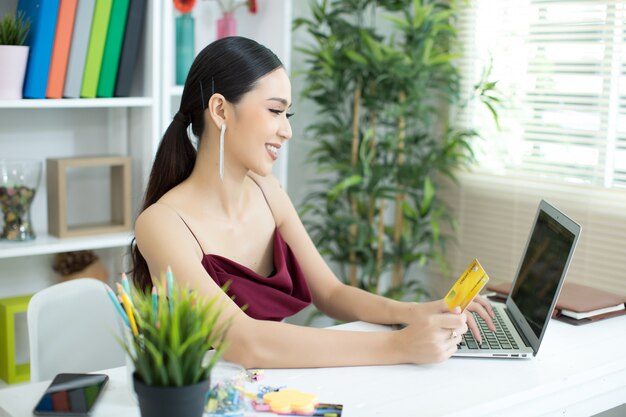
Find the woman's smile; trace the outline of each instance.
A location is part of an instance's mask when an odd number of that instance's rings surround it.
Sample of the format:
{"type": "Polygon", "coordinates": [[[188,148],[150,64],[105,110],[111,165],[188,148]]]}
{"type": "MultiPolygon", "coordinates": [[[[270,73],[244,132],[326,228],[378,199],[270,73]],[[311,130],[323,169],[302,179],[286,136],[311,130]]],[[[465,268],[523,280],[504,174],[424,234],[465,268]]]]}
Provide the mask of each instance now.
{"type": "Polygon", "coordinates": [[[274,162],[278,157],[278,151],[280,147],[280,145],[275,145],[267,143],[265,145],[266,150],[274,162]]]}

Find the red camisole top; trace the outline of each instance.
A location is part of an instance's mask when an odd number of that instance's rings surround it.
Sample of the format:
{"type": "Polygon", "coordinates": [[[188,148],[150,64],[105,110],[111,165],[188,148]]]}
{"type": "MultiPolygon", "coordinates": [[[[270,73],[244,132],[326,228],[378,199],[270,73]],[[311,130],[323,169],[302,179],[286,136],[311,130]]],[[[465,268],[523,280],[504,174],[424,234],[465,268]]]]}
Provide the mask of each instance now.
{"type": "MultiPolygon", "coordinates": [[[[283,239],[277,226],[275,229],[273,246],[274,252],[274,269],[271,275],[267,277],[258,274],[247,267],[229,259],[218,255],[203,254],[202,264],[207,272],[216,283],[221,287],[229,282],[228,294],[239,307],[245,307],[244,312],[249,316],[256,319],[278,321],[295,314],[310,304],[312,300],[310,291],[303,273],[294,254],[288,245],[283,239]]],[[[202,246],[193,232],[181,216],[182,221],[187,226],[199,245],[203,253],[202,246]]]]}
{"type": "Polygon", "coordinates": [[[274,272],[268,277],[262,276],[247,267],[229,259],[218,255],[205,254],[202,261],[202,265],[218,285],[222,286],[230,281],[228,295],[233,296],[235,303],[241,307],[247,306],[244,311],[251,317],[257,319],[279,321],[300,311],[311,303],[311,295],[303,273],[293,253],[288,245],[283,239],[277,227],[274,233],[274,272]]]}

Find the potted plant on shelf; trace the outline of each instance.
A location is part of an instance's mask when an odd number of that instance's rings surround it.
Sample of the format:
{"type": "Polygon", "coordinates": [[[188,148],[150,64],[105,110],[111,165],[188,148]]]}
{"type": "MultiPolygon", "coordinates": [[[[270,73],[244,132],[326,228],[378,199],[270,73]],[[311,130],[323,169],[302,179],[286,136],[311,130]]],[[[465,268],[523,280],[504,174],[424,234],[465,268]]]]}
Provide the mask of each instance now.
{"type": "Polygon", "coordinates": [[[296,19],[295,28],[304,28],[312,40],[310,44],[297,50],[306,58],[304,96],[316,103],[320,117],[307,128],[307,134],[316,141],[309,158],[324,175],[318,182],[319,188],[306,197],[302,211],[308,229],[322,253],[339,268],[339,274],[344,281],[367,290],[396,298],[418,298],[425,291],[414,275],[407,274],[412,265],[426,266],[434,260],[445,270],[443,225],[453,223],[445,204],[437,197],[438,179],[443,175],[454,179],[454,170],[472,162],[471,142],[478,132],[461,127],[448,113],[471,97],[478,97],[494,111],[498,100],[492,93],[496,84],[484,79],[463,97],[458,66],[456,18],[458,11],[455,0],[334,0],[311,3],[311,18],[296,19]]]}
{"type": "Polygon", "coordinates": [[[225,336],[230,324],[230,319],[224,320],[217,296],[209,299],[202,298],[197,293],[174,285],[173,275],[168,271],[166,284],[159,285],[150,292],[133,289],[120,291],[130,327],[126,340],[121,341],[135,369],[133,381],[142,417],[163,417],[167,416],[202,417],[210,384],[211,370],[225,349],[225,336]],[[213,348],[212,355],[207,353],[213,348]]]}
{"type": "Polygon", "coordinates": [[[0,22],[0,62],[4,63],[0,68],[0,99],[21,99],[29,49],[25,44],[30,28],[30,21],[24,16],[23,12],[19,11],[13,16],[7,13],[0,22]]]}

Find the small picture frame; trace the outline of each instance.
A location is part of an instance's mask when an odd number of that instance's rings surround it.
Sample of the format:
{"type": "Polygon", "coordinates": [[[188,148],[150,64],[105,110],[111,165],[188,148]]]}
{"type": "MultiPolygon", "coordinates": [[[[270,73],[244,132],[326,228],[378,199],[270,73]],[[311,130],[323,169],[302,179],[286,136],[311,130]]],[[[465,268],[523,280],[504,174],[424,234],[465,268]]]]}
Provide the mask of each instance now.
{"type": "Polygon", "coordinates": [[[47,193],[48,215],[48,234],[62,238],[130,231],[131,227],[131,158],[122,156],[102,156],[100,157],[56,158],[47,158],[47,193]],[[97,167],[110,167],[110,196],[111,222],[107,224],[99,224],[71,226],[68,220],[68,180],[67,171],[71,168],[95,168],[97,167]]]}

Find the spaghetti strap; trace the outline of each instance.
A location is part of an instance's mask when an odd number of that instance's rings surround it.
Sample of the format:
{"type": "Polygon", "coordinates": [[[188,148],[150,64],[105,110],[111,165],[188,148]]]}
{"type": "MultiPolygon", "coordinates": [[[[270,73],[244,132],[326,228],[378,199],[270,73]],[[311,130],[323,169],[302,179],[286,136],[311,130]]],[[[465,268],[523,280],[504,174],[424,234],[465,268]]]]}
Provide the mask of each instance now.
{"type": "Polygon", "coordinates": [[[174,210],[174,211],[185,225],[188,229],[198,244],[203,254],[205,253],[202,247],[202,246],[196,236],[188,225],[179,213],[174,210]]]}
{"type": "Polygon", "coordinates": [[[274,212],[273,214],[272,208],[266,196],[262,187],[261,186],[253,177],[249,176],[248,176],[258,187],[260,190],[264,198],[269,209],[272,214],[272,217],[274,217],[274,212]]]}

